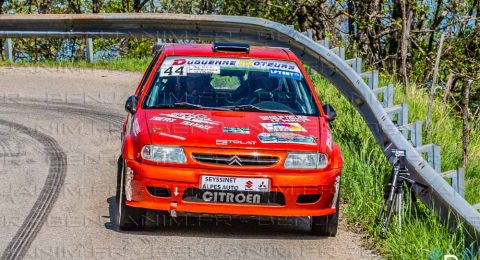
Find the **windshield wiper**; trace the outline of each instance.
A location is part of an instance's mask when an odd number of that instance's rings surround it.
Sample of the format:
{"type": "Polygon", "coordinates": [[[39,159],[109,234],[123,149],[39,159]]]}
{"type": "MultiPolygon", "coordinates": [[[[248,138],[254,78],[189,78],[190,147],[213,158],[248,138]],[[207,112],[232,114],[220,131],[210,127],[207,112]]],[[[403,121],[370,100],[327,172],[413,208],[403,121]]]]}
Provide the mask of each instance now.
{"type": "Polygon", "coordinates": [[[294,114],[291,112],[286,110],[282,110],[268,109],[262,108],[252,105],[238,105],[236,106],[226,106],[223,108],[228,108],[228,109],[236,111],[244,111],[263,112],[272,112],[277,113],[294,114]]]}
{"type": "Polygon", "coordinates": [[[194,109],[213,110],[221,110],[223,111],[230,110],[225,108],[219,107],[207,107],[199,105],[186,102],[176,102],[178,103],[168,104],[157,105],[149,107],[148,108],[158,109],[156,108],[183,108],[194,109]]]}

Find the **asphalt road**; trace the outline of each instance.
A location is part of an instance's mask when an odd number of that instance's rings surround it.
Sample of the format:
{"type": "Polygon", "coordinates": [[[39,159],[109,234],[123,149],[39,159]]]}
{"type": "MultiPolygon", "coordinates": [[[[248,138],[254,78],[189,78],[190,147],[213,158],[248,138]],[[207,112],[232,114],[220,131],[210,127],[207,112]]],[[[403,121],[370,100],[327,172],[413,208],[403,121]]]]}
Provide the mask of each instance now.
{"type": "MultiPolygon", "coordinates": [[[[3,258],[48,259],[183,259],[187,258],[206,259],[362,259],[379,258],[375,254],[363,247],[361,236],[346,229],[343,223],[336,238],[315,237],[308,233],[309,225],[306,218],[244,219],[221,217],[182,217],[170,220],[167,227],[151,226],[144,232],[121,232],[116,225],[117,209],[114,201],[116,174],[116,161],[120,147],[120,130],[125,114],[123,110],[124,101],[133,91],[141,77],[138,73],[118,72],[82,69],[20,68],[0,67],[0,249],[3,258]]],[[[155,213],[151,213],[148,218],[155,219],[155,213]]]]}

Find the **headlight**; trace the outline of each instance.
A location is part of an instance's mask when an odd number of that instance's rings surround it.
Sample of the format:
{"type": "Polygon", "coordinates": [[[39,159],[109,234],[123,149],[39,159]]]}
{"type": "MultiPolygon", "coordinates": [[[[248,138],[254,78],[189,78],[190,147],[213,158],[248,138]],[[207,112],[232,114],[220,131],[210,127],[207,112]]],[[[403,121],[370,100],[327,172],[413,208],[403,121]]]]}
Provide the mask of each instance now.
{"type": "Polygon", "coordinates": [[[328,163],[326,155],[322,153],[296,152],[289,152],[284,164],[284,168],[295,169],[325,169],[328,163]]]}
{"type": "Polygon", "coordinates": [[[186,163],[186,157],[182,147],[172,146],[147,145],[146,145],[145,145],[142,150],[141,154],[143,159],[155,162],[172,163],[186,163]]]}

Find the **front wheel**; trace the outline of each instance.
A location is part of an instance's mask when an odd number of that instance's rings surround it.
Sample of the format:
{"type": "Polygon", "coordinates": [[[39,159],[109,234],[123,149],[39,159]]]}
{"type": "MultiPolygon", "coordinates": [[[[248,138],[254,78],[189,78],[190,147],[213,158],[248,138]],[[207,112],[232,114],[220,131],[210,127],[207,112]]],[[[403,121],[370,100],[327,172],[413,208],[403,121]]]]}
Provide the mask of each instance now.
{"type": "Polygon", "coordinates": [[[324,216],[315,216],[311,217],[311,230],[312,234],[316,235],[321,236],[335,237],[337,233],[339,219],[340,193],[339,193],[337,198],[336,205],[336,213],[324,216]]]}
{"type": "Polygon", "coordinates": [[[117,192],[118,190],[118,225],[121,230],[128,231],[139,230],[143,230],[145,226],[145,219],[146,209],[131,207],[125,204],[126,200],[125,191],[124,186],[125,188],[125,162],[122,158],[120,168],[118,172],[119,175],[117,179],[119,182],[117,192]]]}

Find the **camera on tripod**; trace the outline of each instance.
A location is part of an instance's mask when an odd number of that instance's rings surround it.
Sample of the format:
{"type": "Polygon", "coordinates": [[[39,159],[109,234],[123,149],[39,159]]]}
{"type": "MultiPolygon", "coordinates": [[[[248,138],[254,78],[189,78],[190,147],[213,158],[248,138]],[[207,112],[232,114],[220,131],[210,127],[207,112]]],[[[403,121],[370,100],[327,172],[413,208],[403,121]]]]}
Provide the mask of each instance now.
{"type": "Polygon", "coordinates": [[[401,227],[402,207],[403,198],[404,182],[406,181],[411,184],[416,183],[408,177],[410,175],[406,166],[406,150],[398,149],[392,149],[390,159],[392,160],[393,168],[391,179],[384,189],[384,201],[379,211],[374,227],[381,225],[381,236],[384,237],[394,209],[397,213],[397,226],[400,231],[401,227]]]}
{"type": "MultiPolygon", "coordinates": [[[[400,169],[401,168],[406,168],[406,150],[398,149],[393,149],[392,148],[391,153],[394,157],[394,158],[395,159],[398,160],[400,169]]],[[[394,163],[394,168],[396,164],[394,160],[393,165],[394,163]]]]}

